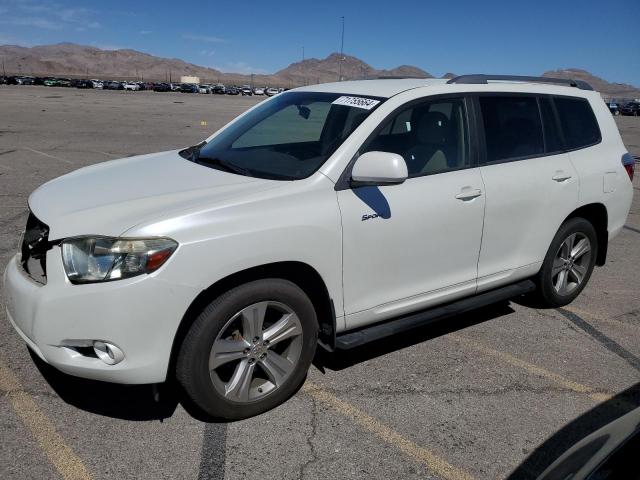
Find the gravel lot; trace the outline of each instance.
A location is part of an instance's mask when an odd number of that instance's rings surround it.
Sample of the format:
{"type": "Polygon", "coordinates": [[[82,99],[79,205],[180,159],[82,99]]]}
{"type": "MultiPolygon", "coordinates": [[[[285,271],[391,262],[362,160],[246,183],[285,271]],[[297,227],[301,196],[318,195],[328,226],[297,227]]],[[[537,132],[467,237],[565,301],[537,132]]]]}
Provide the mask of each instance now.
{"type": "MultiPolygon", "coordinates": [[[[415,479],[419,478],[468,479],[533,478],[569,444],[640,403],[640,262],[639,172],[634,183],[636,197],[625,229],[610,245],[607,266],[597,269],[584,293],[567,309],[536,310],[514,303],[503,303],[346,354],[319,355],[304,387],[286,404],[260,417],[231,424],[204,423],[170,386],[160,389],[157,403],[151,386],[125,387],[67,377],[33,359],[0,310],[0,479],[89,478],[309,479],[320,478],[415,479]]],[[[88,91],[61,88],[2,86],[0,90],[0,264],[2,270],[14,253],[27,216],[26,200],[30,192],[45,181],[80,167],[120,157],[171,149],[196,143],[262,98],[142,92],[88,91]]],[[[629,150],[640,156],[640,117],[616,118],[629,150]]]]}

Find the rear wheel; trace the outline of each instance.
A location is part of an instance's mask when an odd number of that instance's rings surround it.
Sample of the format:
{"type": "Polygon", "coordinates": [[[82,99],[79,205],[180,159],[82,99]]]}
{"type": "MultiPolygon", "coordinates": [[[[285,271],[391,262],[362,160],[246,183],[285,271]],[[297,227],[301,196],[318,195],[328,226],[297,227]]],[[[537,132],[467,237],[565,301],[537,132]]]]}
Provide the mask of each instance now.
{"type": "Polygon", "coordinates": [[[312,303],[302,290],[291,282],[279,279],[266,279],[248,283],[235,288],[216,299],[202,311],[185,337],[178,356],[176,375],[186,392],[196,405],[211,416],[226,419],[242,419],[262,413],[284,402],[294,393],[303,381],[314,355],[317,339],[317,319],[312,303]]]}
{"type": "Polygon", "coordinates": [[[545,307],[560,307],[571,303],[585,287],[594,269],[598,248],[596,232],[592,224],[584,218],[572,218],[563,224],[552,241],[540,271],[537,278],[538,296],[545,307]]]}

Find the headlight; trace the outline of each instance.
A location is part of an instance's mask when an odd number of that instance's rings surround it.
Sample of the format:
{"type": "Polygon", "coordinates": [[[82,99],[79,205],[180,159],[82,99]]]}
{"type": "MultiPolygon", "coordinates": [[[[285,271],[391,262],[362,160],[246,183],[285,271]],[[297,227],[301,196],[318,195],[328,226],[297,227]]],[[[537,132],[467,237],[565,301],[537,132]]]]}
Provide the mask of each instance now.
{"type": "Polygon", "coordinates": [[[61,243],[63,264],[68,278],[73,283],[89,283],[122,279],[155,271],[166,262],[178,246],[176,241],[166,238],[132,239],[101,237],[79,237],[65,240],[61,243]]]}

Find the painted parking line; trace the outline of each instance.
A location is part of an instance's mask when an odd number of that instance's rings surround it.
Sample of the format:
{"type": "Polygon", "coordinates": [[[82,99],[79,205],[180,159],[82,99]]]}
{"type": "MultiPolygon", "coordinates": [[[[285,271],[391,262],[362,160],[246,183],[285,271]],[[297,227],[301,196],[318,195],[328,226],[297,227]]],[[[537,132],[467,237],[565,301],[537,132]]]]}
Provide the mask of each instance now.
{"type": "Polygon", "coordinates": [[[594,391],[592,388],[569,379],[561,375],[516,357],[508,353],[495,349],[463,336],[456,334],[451,334],[445,338],[450,338],[454,341],[498,359],[510,365],[526,371],[530,374],[541,377],[561,387],[574,392],[587,395],[596,402],[604,402],[613,398],[614,394],[594,391]]]}
{"type": "Polygon", "coordinates": [[[374,434],[388,444],[396,448],[413,460],[427,467],[429,471],[447,480],[474,480],[470,474],[452,465],[429,450],[404,437],[397,432],[361,410],[347,402],[340,399],[312,382],[307,381],[301,391],[353,421],[362,428],[374,434]]]}
{"type": "Polygon", "coordinates": [[[0,391],[4,392],[10,401],[13,409],[21,420],[28,428],[51,463],[65,480],[87,480],[93,478],[82,461],[65,442],[50,420],[40,409],[34,400],[24,389],[11,370],[0,360],[0,391]]]}
{"type": "Polygon", "coordinates": [[[71,165],[74,164],[70,161],[66,159],[59,157],[37,150],[27,147],[23,147],[24,149],[40,155],[60,161],[67,164],[71,165]]]}

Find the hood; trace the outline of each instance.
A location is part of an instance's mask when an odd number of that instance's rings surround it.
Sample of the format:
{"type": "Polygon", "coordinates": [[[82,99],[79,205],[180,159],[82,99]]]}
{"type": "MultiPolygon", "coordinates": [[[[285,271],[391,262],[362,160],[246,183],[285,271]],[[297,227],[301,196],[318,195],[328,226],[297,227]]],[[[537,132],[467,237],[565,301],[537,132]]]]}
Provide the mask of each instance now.
{"type": "Polygon", "coordinates": [[[253,178],[226,172],[193,163],[181,157],[177,150],[110,161],[80,169],[46,183],[33,192],[29,198],[29,206],[34,215],[50,227],[49,239],[54,240],[71,236],[95,234],[99,235],[118,236],[135,225],[153,218],[166,218],[176,213],[215,204],[244,194],[278,187],[282,182],[253,178]]]}

